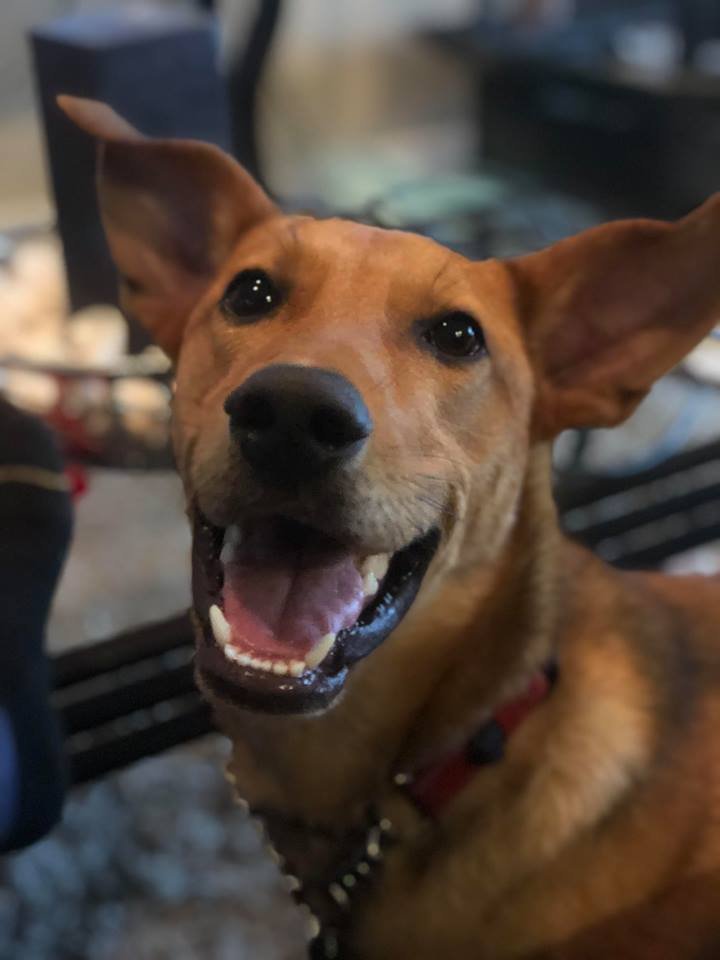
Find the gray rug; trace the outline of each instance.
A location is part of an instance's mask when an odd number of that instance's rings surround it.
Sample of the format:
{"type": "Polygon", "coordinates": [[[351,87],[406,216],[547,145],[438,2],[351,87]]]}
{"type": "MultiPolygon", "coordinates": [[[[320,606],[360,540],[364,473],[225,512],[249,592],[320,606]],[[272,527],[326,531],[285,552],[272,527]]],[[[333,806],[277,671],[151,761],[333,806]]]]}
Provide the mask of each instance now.
{"type": "Polygon", "coordinates": [[[302,920],[280,885],[278,871],[265,856],[252,827],[232,801],[230,789],[221,772],[227,748],[220,737],[215,737],[145,762],[70,795],[62,824],[47,838],[29,850],[0,862],[0,960],[300,960],[305,956],[302,920]]]}

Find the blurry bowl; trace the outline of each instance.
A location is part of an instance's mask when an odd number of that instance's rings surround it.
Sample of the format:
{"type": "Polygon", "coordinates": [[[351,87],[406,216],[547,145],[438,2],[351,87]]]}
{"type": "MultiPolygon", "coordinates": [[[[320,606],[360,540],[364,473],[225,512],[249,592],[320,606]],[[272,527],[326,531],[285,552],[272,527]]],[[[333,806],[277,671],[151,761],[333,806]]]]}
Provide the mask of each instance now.
{"type": "Polygon", "coordinates": [[[169,428],[171,389],[171,375],[169,361],[158,349],[152,348],[137,356],[127,356],[110,367],[72,367],[56,363],[35,363],[24,358],[10,357],[0,358],[0,392],[16,405],[39,416],[54,428],[60,437],[68,460],[89,465],[125,469],[165,469],[173,466],[169,428]]]}

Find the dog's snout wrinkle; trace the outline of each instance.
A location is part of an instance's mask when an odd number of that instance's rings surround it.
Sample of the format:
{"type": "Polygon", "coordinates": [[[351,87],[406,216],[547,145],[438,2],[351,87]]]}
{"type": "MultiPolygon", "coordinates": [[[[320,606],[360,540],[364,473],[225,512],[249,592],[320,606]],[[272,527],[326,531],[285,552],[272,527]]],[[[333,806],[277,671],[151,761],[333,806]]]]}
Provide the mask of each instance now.
{"type": "Polygon", "coordinates": [[[230,431],[251,469],[266,483],[282,486],[316,478],[356,456],[367,442],[373,427],[371,416],[359,391],[342,375],[332,370],[292,364],[276,364],[257,371],[227,397],[224,405],[230,421],[230,431]]]}

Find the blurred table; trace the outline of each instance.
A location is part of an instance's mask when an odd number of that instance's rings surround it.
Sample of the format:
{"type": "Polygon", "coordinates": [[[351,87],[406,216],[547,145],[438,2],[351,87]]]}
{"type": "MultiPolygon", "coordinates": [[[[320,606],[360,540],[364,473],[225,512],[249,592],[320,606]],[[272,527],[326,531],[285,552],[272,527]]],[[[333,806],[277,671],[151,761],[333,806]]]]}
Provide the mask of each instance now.
{"type": "Polygon", "coordinates": [[[476,111],[479,154],[483,161],[503,169],[532,176],[538,184],[595,200],[615,215],[680,216],[720,188],[720,77],[683,66],[666,70],[625,65],[614,56],[613,43],[617,31],[632,20],[632,12],[615,9],[572,22],[558,29],[522,29],[496,25],[476,18],[463,27],[426,31],[426,38],[462,60],[476,79],[477,101],[470,107],[476,111]]]}

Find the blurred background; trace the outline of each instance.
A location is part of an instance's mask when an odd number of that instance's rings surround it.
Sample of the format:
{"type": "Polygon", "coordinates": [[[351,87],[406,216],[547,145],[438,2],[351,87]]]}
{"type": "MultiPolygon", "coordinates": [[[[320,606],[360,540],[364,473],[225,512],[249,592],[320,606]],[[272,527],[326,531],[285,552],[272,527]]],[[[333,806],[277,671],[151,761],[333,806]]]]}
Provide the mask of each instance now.
{"type": "MultiPolygon", "coordinates": [[[[225,750],[192,686],[190,631],[183,612],[189,604],[189,538],[168,442],[168,361],[117,312],[114,279],[98,224],[92,185],[93,147],[58,114],[53,99],[59,91],[105,99],[148,134],[203,137],[229,149],[290,209],[337,211],[375,223],[418,230],[477,258],[526,252],[609,218],[628,215],[677,217],[720,188],[720,5],[712,0],[280,0],[125,2],[106,0],[4,0],[0,19],[0,392],[54,424],[63,440],[77,495],[77,534],[53,610],[48,639],[55,666],[55,701],[64,721],[73,789],[63,824],[47,839],[0,865],[0,956],[3,960],[299,959],[298,920],[256,838],[234,808],[220,770],[225,750]]],[[[709,337],[620,430],[567,435],[557,444],[558,496],[566,527],[613,563],[709,572],[720,567],[720,338],[709,337]]]]}

